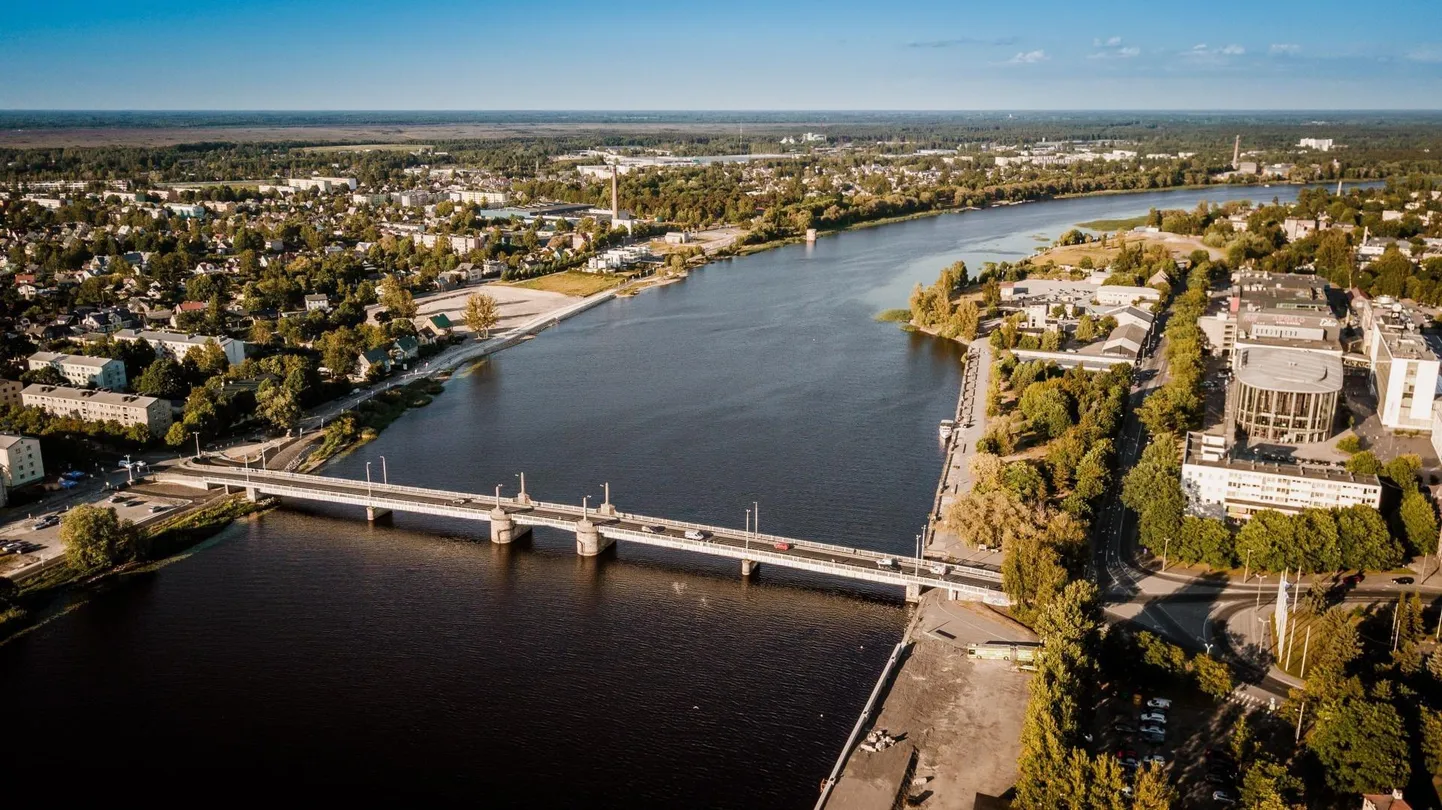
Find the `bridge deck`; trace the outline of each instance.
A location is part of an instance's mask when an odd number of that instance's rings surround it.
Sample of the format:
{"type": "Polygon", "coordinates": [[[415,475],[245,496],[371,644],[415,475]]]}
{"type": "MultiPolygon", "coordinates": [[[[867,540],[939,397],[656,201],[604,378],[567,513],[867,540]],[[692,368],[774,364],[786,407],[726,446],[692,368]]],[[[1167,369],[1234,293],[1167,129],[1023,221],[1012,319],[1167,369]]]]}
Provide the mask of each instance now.
{"type": "Polygon", "coordinates": [[[946,574],[938,574],[911,558],[901,558],[894,567],[880,567],[879,561],[896,556],[870,550],[765,534],[755,534],[732,528],[622,512],[606,515],[574,505],[533,501],[463,492],[384,484],[314,475],[226,467],[204,462],[191,462],[171,470],[210,486],[233,486],[254,489],[257,493],[327,503],[352,505],[489,522],[492,510],[499,505],[515,523],[525,526],[545,526],[573,532],[582,518],[590,519],[602,537],[703,554],[740,559],[879,583],[948,589],[960,598],[1005,605],[1008,601],[1000,586],[1001,574],[992,569],[954,565],[946,574]],[[703,541],[684,537],[687,530],[699,530],[709,535],[703,541]]]}

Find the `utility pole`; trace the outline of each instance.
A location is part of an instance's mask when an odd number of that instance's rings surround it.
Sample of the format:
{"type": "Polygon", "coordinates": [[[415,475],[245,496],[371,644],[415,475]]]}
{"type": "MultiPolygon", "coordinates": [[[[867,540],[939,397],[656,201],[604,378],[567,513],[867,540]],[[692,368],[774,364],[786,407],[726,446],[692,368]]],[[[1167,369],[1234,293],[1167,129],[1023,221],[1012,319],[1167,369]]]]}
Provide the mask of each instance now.
{"type": "Polygon", "coordinates": [[[1310,633],[1311,629],[1309,625],[1304,642],[1304,653],[1300,672],[1300,676],[1305,682],[1305,677],[1307,666],[1310,641],[1310,633]]]}

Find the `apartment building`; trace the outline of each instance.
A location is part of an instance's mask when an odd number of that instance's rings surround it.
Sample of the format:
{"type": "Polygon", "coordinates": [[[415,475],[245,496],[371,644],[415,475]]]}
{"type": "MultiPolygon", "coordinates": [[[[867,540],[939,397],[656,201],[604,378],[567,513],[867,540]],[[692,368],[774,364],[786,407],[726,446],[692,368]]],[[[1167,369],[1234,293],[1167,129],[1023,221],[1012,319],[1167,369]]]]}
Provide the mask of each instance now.
{"type": "Polygon", "coordinates": [[[1390,430],[1402,430],[1431,433],[1433,403],[1436,398],[1439,373],[1439,357],[1430,339],[1421,333],[1415,313],[1399,305],[1398,309],[1374,311],[1370,331],[1365,341],[1371,368],[1371,384],[1378,401],[1377,412],[1382,425],[1390,430]]]}
{"type": "Polygon", "coordinates": [[[29,370],[38,370],[49,367],[55,369],[70,383],[77,386],[90,386],[120,390],[125,388],[127,382],[124,362],[117,359],[61,354],[50,352],[37,352],[27,359],[29,370]]]}
{"type": "Polygon", "coordinates": [[[1376,475],[1355,475],[1339,468],[1310,467],[1239,460],[1228,457],[1223,436],[1193,434],[1188,436],[1182,467],[1181,484],[1192,511],[1197,514],[1246,520],[1259,511],[1271,509],[1291,515],[1310,508],[1328,509],[1364,505],[1380,508],[1382,499],[1382,485],[1376,475]]]}
{"type": "Polygon", "coordinates": [[[211,341],[216,342],[222,349],[231,365],[237,365],[245,360],[245,342],[227,337],[218,337],[202,335],[192,335],[180,332],[140,330],[119,330],[112,336],[117,340],[143,340],[149,343],[157,353],[169,356],[178,361],[182,361],[190,351],[204,346],[211,341]]]}
{"type": "Polygon", "coordinates": [[[152,436],[164,435],[172,420],[170,403],[165,400],[149,397],[56,386],[30,385],[21,392],[24,406],[39,408],[53,415],[77,418],[86,421],[114,421],[124,426],[147,425],[152,436]]]}
{"type": "Polygon", "coordinates": [[[0,476],[3,480],[4,490],[9,490],[40,482],[45,476],[39,440],[35,438],[11,434],[2,434],[0,438],[0,476]]]}
{"type": "Polygon", "coordinates": [[[20,407],[22,404],[21,391],[24,387],[22,383],[12,380],[0,379],[0,406],[7,407],[20,407]]]}

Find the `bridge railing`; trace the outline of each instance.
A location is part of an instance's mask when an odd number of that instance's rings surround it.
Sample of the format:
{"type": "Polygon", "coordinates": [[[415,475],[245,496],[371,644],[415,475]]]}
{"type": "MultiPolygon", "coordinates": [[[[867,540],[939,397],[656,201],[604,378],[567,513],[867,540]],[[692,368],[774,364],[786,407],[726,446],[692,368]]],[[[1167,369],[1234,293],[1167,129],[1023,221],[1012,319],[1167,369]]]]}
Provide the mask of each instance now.
{"type": "MultiPolygon", "coordinates": [[[[527,504],[511,498],[467,492],[360,481],[354,479],[275,471],[246,471],[242,468],[191,468],[204,473],[215,471],[236,479],[243,478],[248,482],[260,483],[267,479],[289,481],[310,485],[337,485],[359,492],[369,489],[368,498],[374,499],[380,494],[407,494],[425,498],[453,500],[464,499],[473,504],[544,510],[581,516],[584,510],[576,505],[536,501],[527,504]]],[[[750,537],[757,542],[772,545],[786,543],[794,547],[818,552],[837,553],[874,560],[889,558],[912,559],[909,555],[845,546],[765,533],[751,533],[730,527],[617,511],[615,518],[643,524],[654,523],[673,528],[694,529],[738,538],[750,537]]],[[[1001,581],[1001,574],[991,569],[965,565],[951,565],[952,570],[985,579],[1001,581]]],[[[608,517],[593,509],[584,512],[596,518],[608,517]]]]}

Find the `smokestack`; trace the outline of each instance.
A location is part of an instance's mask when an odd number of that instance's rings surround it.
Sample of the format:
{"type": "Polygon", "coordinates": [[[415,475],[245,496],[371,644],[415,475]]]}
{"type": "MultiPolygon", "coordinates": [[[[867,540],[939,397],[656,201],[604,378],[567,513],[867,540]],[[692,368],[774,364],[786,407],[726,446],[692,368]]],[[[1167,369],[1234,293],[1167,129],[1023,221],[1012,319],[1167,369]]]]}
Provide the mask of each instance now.
{"type": "Polygon", "coordinates": [[[612,202],[611,210],[612,216],[612,227],[615,227],[615,223],[619,218],[618,191],[618,178],[617,167],[614,162],[612,165],[612,186],[611,190],[612,202]]]}
{"type": "Polygon", "coordinates": [[[1237,135],[1234,142],[1234,154],[1232,164],[1232,169],[1236,171],[1239,167],[1240,159],[1240,135],[1237,135]]]}

